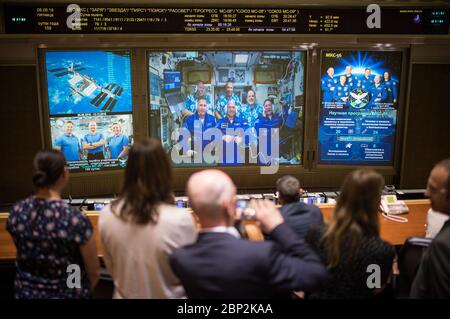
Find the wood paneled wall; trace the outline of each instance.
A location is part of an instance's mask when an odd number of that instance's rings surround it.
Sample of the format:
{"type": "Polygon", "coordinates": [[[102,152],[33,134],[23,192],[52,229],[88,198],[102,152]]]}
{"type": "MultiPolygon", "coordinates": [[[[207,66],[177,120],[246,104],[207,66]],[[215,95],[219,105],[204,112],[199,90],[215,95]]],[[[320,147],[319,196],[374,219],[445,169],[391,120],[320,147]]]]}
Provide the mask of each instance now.
{"type": "Polygon", "coordinates": [[[404,157],[404,165],[401,174],[401,188],[425,188],[429,173],[434,164],[442,159],[450,157],[450,64],[414,64],[412,67],[411,85],[409,101],[409,106],[405,138],[404,157]]]}
{"type": "Polygon", "coordinates": [[[26,196],[32,192],[31,173],[32,175],[32,161],[35,154],[41,147],[41,132],[39,115],[37,85],[36,69],[35,65],[9,65],[0,67],[0,180],[0,204],[10,202],[22,197],[26,196]]]}

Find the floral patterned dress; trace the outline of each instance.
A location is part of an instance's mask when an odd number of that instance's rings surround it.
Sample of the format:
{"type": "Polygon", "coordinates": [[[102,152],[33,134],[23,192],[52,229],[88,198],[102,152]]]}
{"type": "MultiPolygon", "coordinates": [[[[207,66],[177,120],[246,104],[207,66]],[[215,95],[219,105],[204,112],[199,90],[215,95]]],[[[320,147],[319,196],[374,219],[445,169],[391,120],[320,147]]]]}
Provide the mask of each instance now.
{"type": "Polygon", "coordinates": [[[61,200],[50,200],[42,199],[32,196],[14,204],[11,209],[7,223],[7,229],[14,241],[17,250],[16,261],[15,298],[89,298],[91,295],[89,279],[84,269],[84,265],[80,251],[80,246],[88,241],[93,233],[91,224],[87,217],[80,211],[70,206],[61,200]],[[78,269],[79,278],[74,277],[77,273],[76,269],[78,269]]]}

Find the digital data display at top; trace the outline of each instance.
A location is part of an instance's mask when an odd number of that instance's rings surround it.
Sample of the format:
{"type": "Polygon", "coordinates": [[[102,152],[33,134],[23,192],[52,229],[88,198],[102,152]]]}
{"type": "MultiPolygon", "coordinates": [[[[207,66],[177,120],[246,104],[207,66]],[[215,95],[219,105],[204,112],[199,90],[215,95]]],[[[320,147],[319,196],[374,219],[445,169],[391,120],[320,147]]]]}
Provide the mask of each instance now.
{"type": "Polygon", "coordinates": [[[168,34],[179,33],[183,34],[198,33],[296,34],[449,34],[449,8],[417,8],[381,7],[369,9],[365,7],[327,8],[323,7],[255,8],[229,8],[153,7],[110,6],[85,4],[81,6],[70,4],[52,4],[28,5],[6,4],[4,8],[6,33],[62,33],[66,34],[87,33],[157,33],[168,34]]]}

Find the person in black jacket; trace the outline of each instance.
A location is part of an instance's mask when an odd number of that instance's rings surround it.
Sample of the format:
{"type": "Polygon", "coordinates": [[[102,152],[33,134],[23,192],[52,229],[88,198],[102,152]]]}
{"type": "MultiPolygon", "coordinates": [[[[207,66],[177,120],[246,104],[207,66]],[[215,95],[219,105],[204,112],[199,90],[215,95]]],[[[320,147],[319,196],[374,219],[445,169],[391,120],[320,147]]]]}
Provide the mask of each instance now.
{"type": "Polygon", "coordinates": [[[323,289],[319,292],[306,296],[310,298],[330,299],[359,298],[372,298],[383,289],[391,273],[394,256],[394,248],[388,243],[382,240],[379,235],[380,230],[378,209],[380,204],[382,189],[384,185],[384,178],[375,171],[368,169],[358,169],[349,174],[342,185],[333,215],[327,225],[321,229],[311,228],[305,239],[321,257],[328,268],[330,276],[323,289]]]}
{"type": "MultiPolygon", "coordinates": [[[[447,220],[440,231],[433,240],[425,253],[411,289],[411,298],[429,298],[450,299],[450,220],[447,220]]],[[[450,158],[438,163],[433,169],[428,179],[426,192],[425,195],[430,198],[431,208],[444,214],[450,215],[450,158]]]]}
{"type": "Polygon", "coordinates": [[[284,223],[281,215],[272,202],[266,201],[254,201],[250,204],[256,211],[256,216],[265,231],[271,234],[275,242],[257,242],[240,239],[239,233],[232,225],[234,224],[236,189],[230,177],[218,170],[205,170],[194,174],[189,180],[187,188],[190,205],[199,218],[201,228],[197,242],[174,251],[170,259],[171,266],[185,288],[188,298],[270,298],[296,290],[310,291],[316,289],[326,279],[327,271],[319,259],[289,227],[284,223]]]}
{"type": "Polygon", "coordinates": [[[292,176],[287,175],[282,177],[277,180],[277,189],[279,202],[283,206],[280,210],[284,220],[294,231],[297,235],[303,239],[311,226],[324,226],[322,213],[318,207],[314,205],[310,205],[300,202],[300,194],[301,188],[299,180],[292,176]]]}

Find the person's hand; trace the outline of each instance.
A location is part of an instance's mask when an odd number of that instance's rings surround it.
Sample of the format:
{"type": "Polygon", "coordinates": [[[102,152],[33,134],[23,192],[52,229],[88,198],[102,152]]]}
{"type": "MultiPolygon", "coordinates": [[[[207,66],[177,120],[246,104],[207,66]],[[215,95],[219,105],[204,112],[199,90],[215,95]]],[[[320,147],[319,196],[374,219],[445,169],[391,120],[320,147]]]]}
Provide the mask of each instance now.
{"type": "Polygon", "coordinates": [[[303,291],[294,291],[293,293],[300,299],[305,299],[305,292],[303,291]]]}
{"type": "Polygon", "coordinates": [[[395,256],[393,261],[392,268],[392,274],[398,276],[400,275],[400,271],[398,265],[398,261],[397,256],[395,256]]]}
{"type": "Polygon", "coordinates": [[[276,227],[284,222],[283,218],[281,214],[272,201],[266,200],[251,200],[250,205],[256,212],[256,218],[260,223],[262,230],[266,233],[271,233],[276,227]]]}
{"type": "Polygon", "coordinates": [[[243,139],[239,136],[236,136],[234,139],[235,143],[238,144],[242,143],[243,139]]]}
{"type": "Polygon", "coordinates": [[[224,135],[223,138],[224,141],[228,143],[233,141],[234,137],[230,135],[224,135]]]}

